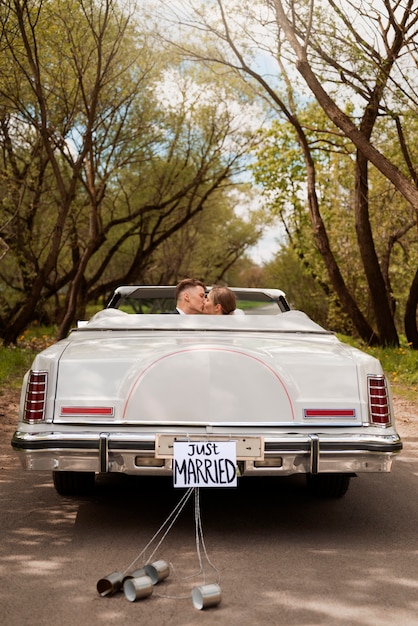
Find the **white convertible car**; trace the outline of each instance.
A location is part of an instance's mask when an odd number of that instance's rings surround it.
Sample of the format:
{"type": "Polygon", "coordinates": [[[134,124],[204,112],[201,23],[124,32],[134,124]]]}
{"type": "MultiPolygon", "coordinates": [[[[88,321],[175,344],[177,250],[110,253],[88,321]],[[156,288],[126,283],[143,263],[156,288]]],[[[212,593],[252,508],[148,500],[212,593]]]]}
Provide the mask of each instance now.
{"type": "Polygon", "coordinates": [[[174,287],[124,286],[116,290],[107,308],[73,330],[67,337],[38,354],[24,378],[18,424],[11,442],[26,469],[52,471],[55,488],[62,495],[76,495],[92,490],[96,475],[112,472],[136,475],[172,475],[176,444],[184,441],[212,451],[223,442],[234,443],[237,481],[246,476],[281,476],[305,473],[308,487],[320,496],[341,497],[347,490],[351,477],[366,472],[390,472],[393,459],[403,447],[395,428],[389,385],[378,360],[339,341],[334,334],[317,325],[302,312],[290,310],[284,293],[274,289],[234,289],[242,315],[166,315],[174,306],[174,287]]]}

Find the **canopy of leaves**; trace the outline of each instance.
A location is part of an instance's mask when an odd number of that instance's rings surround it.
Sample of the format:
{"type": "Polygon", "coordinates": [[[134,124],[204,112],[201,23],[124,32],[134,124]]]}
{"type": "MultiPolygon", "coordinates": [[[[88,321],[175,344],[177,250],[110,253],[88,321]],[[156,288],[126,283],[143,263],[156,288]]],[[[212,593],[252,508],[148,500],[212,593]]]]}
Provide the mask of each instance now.
{"type": "Polygon", "coordinates": [[[418,207],[418,182],[413,125],[408,125],[409,116],[416,114],[418,100],[417,41],[418,16],[414,2],[352,2],[348,0],[286,0],[242,2],[223,0],[206,3],[196,0],[180,0],[173,5],[163,0],[159,3],[169,16],[171,41],[184,56],[214,67],[228,68],[242,77],[246,89],[251,85],[257,97],[265,102],[280,121],[265,135],[256,168],[257,181],[265,187],[268,206],[285,222],[290,241],[300,257],[303,246],[303,262],[312,264],[311,248],[316,245],[328,276],[313,266],[312,270],[327,293],[332,289],[363,339],[396,345],[399,337],[394,323],[399,321],[399,309],[403,309],[405,329],[418,348],[416,313],[418,302],[418,274],[416,268],[416,238],[411,229],[418,207]],[[411,262],[399,277],[398,248],[408,251],[411,262]],[[302,214],[309,211],[313,238],[304,228],[302,214]],[[394,279],[403,283],[399,290],[393,287],[394,279]]]}
{"type": "Polygon", "coordinates": [[[1,291],[0,296],[0,333],[6,343],[14,340],[34,318],[61,324],[60,335],[64,335],[89,301],[104,297],[119,283],[162,280],[176,281],[180,274],[204,270],[219,279],[260,235],[255,222],[237,216],[228,194],[239,182],[237,176],[245,165],[244,157],[256,140],[250,124],[252,103],[238,95],[233,81],[208,89],[206,68],[192,67],[152,38],[141,22],[141,14],[114,0],[44,0],[40,2],[8,1],[1,6],[0,109],[1,172],[3,183],[0,192],[1,291]],[[166,266],[167,256],[182,243],[183,258],[166,266]],[[191,252],[194,248],[197,262],[192,262],[191,252]],[[213,256],[213,266],[206,265],[213,256]],[[201,235],[193,237],[200,227],[201,235]]]}

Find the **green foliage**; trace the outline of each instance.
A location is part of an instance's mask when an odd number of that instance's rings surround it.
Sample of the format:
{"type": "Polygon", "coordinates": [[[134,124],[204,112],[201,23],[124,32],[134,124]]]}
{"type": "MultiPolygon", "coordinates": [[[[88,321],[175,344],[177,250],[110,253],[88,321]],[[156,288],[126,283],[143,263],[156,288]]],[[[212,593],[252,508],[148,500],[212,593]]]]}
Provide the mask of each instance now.
{"type": "Polygon", "coordinates": [[[18,338],[17,345],[20,348],[35,351],[39,351],[52,344],[55,340],[57,330],[56,326],[46,326],[32,323],[30,327],[22,333],[22,335],[18,338]]]}
{"type": "Polygon", "coordinates": [[[294,249],[289,246],[282,246],[277,255],[274,259],[265,265],[265,286],[280,288],[285,292],[292,308],[304,311],[310,317],[319,324],[323,326],[327,326],[329,304],[326,295],[308,269],[297,255],[294,249]]]}
{"type": "Polygon", "coordinates": [[[25,372],[29,367],[34,356],[34,352],[30,350],[14,347],[7,347],[0,346],[0,395],[2,394],[2,390],[9,389],[17,390],[21,385],[23,376],[25,372]]]}
{"type": "MultiPolygon", "coordinates": [[[[257,152],[254,167],[254,176],[263,189],[266,198],[265,211],[279,216],[285,226],[287,237],[276,258],[267,267],[267,272],[280,282],[297,306],[321,323],[340,332],[353,333],[352,324],[344,314],[334,294],[314,237],[306,195],[306,168],[300,157],[300,150],[292,126],[284,121],[273,123],[270,128],[261,133],[261,145],[257,152]],[[310,296],[305,298],[302,290],[311,295],[312,289],[303,278],[304,273],[317,283],[314,289],[323,303],[323,293],[328,294],[327,313],[322,309],[318,310],[310,296]],[[291,249],[298,260],[293,273],[284,269],[284,257],[289,258],[291,249]]],[[[308,103],[299,113],[299,119],[303,123],[315,163],[316,179],[316,190],[320,203],[321,214],[332,250],[348,289],[373,328],[374,316],[369,289],[359,248],[355,224],[354,162],[348,142],[337,133],[318,106],[308,103]]],[[[399,333],[403,328],[403,317],[413,274],[418,264],[415,212],[375,168],[370,167],[369,180],[369,212],[374,241],[388,292],[396,304],[395,320],[399,333]]],[[[383,143],[392,160],[402,165],[398,137],[394,127],[378,121],[378,142],[383,143]]]]}
{"type": "Polygon", "coordinates": [[[345,335],[338,335],[339,339],[350,345],[358,348],[377,358],[381,363],[383,368],[394,388],[402,390],[404,394],[416,400],[418,388],[418,351],[412,349],[404,337],[401,337],[401,344],[398,348],[372,347],[367,345],[361,341],[345,335]]]}
{"type": "Polygon", "coordinates": [[[235,186],[230,187],[228,180],[226,185],[217,189],[207,201],[204,210],[200,212],[180,230],[163,243],[152,257],[149,267],[144,274],[144,281],[148,284],[174,284],[181,278],[189,276],[197,276],[209,285],[222,282],[234,286],[234,273],[231,269],[239,259],[243,257],[247,248],[255,244],[259,237],[261,228],[259,216],[255,211],[247,221],[240,217],[235,212],[236,202],[249,202],[252,194],[243,184],[238,190],[235,186]]]}
{"type": "Polygon", "coordinates": [[[1,389],[9,388],[14,390],[19,388],[21,384],[23,376],[30,366],[35,355],[47,347],[55,342],[56,328],[52,326],[48,327],[33,324],[30,329],[24,332],[18,340],[17,345],[8,347],[0,346],[0,396],[1,394],[1,389]]]}
{"type": "MultiPolygon", "coordinates": [[[[261,234],[255,220],[239,217],[222,187],[237,188],[234,175],[241,170],[246,149],[257,140],[241,120],[251,119],[252,100],[238,91],[236,78],[224,76],[212,85],[213,74],[206,68],[187,63],[150,34],[148,21],[141,22],[141,9],[115,0],[53,0],[41,3],[10,3],[8,16],[0,12],[3,52],[0,62],[0,148],[0,231],[0,335],[6,343],[13,342],[32,320],[58,324],[60,336],[64,336],[77,317],[83,316],[88,302],[103,299],[118,284],[177,282],[178,277],[196,273],[209,281],[220,278],[261,234]]],[[[249,186],[241,192],[250,195],[249,186]]]]}

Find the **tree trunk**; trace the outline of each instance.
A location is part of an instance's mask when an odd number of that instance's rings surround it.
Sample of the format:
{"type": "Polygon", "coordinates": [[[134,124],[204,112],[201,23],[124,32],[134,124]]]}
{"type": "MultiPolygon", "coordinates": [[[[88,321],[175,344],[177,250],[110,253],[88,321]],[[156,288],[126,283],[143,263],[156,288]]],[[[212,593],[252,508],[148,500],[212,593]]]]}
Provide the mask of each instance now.
{"type": "Polygon", "coordinates": [[[356,163],[355,206],[355,218],[358,243],[365,273],[369,287],[380,343],[384,345],[399,345],[399,340],[394,321],[389,296],[376,252],[369,217],[368,186],[368,161],[360,151],[358,151],[356,163]]]}
{"type": "Polygon", "coordinates": [[[418,334],[417,319],[418,297],[418,269],[412,282],[406,306],[404,320],[405,333],[408,341],[414,349],[418,349],[418,334]]]}
{"type": "Polygon", "coordinates": [[[304,148],[305,160],[307,167],[308,189],[308,198],[311,220],[318,248],[327,270],[332,285],[341,303],[343,308],[353,323],[360,337],[367,343],[371,345],[378,343],[378,338],[362,313],[347,287],[345,282],[330,246],[327,232],[320,213],[317,195],[316,196],[314,163],[311,158],[308,145],[304,148]]]}
{"type": "Polygon", "coordinates": [[[297,56],[296,67],[321,107],[332,122],[341,130],[363,154],[385,177],[389,179],[404,197],[410,202],[414,209],[418,211],[418,189],[403,173],[380,152],[375,148],[367,137],[337,105],[327,93],[313,71],[307,57],[306,46],[299,42],[292,24],[287,17],[280,0],[275,0],[276,18],[297,56]]]}
{"type": "Polygon", "coordinates": [[[3,334],[2,339],[5,346],[16,343],[18,338],[34,318],[34,314],[36,306],[40,299],[44,283],[44,278],[39,274],[36,280],[34,281],[31,292],[25,300],[23,307],[19,309],[19,313],[9,325],[3,334]]]}

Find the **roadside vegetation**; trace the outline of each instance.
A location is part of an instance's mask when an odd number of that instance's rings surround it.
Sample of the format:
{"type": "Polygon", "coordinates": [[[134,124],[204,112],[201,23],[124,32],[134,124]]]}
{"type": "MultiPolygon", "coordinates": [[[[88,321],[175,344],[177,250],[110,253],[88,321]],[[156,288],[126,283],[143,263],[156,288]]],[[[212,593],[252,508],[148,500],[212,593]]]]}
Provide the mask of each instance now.
{"type": "MultiPolygon", "coordinates": [[[[402,337],[400,346],[395,348],[368,346],[363,342],[344,335],[338,335],[339,339],[352,346],[362,350],[379,359],[388,377],[393,391],[403,397],[412,401],[416,401],[418,397],[418,353],[402,337]]],[[[56,328],[36,326],[23,334],[19,339],[16,346],[0,347],[0,397],[7,390],[19,390],[24,373],[30,366],[35,355],[55,341],[56,328]]]]}
{"type": "Polygon", "coordinates": [[[380,361],[391,385],[392,391],[412,401],[417,401],[418,397],[418,352],[407,343],[406,339],[401,337],[399,347],[394,348],[374,346],[367,346],[363,341],[357,340],[347,336],[338,335],[340,339],[350,345],[366,352],[380,361]]]}
{"type": "Polygon", "coordinates": [[[33,323],[55,326],[55,339],[64,338],[77,319],[84,319],[89,304],[103,305],[116,286],[130,284],[174,284],[187,275],[202,278],[206,284],[281,287],[294,307],[304,311],[318,323],[337,332],[361,337],[367,345],[401,347],[402,336],[418,351],[418,242],[416,226],[418,205],[417,18],[415,2],[270,0],[198,2],[194,0],[131,2],[115,0],[5,0],[0,5],[0,342],[12,347],[33,323]]]}
{"type": "Polygon", "coordinates": [[[56,328],[52,327],[45,327],[35,326],[20,336],[17,344],[8,347],[0,346],[0,397],[5,391],[18,390],[21,386],[24,374],[30,366],[35,355],[50,345],[55,342],[56,328]]]}

